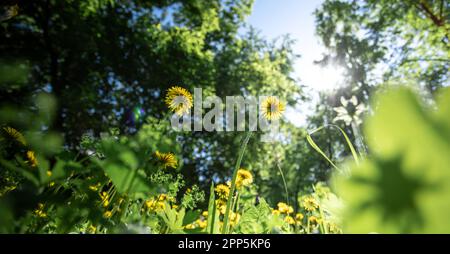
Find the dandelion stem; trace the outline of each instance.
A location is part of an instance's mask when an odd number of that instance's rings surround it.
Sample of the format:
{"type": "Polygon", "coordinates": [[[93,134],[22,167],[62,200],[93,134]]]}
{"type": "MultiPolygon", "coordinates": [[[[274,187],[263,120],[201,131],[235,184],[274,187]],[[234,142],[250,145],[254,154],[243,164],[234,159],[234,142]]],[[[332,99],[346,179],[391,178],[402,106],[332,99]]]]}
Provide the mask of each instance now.
{"type": "Polygon", "coordinates": [[[235,166],[233,174],[231,184],[231,188],[228,197],[223,227],[222,229],[222,233],[224,234],[228,233],[228,225],[230,212],[232,203],[231,200],[235,191],[236,187],[236,183],[237,173],[240,167],[243,156],[244,153],[249,140],[252,134],[253,133],[249,131],[246,135],[244,141],[241,146],[240,149],[239,153],[235,166]]]}
{"type": "Polygon", "coordinates": [[[289,197],[287,185],[284,175],[284,174],[280,166],[279,165],[278,161],[277,163],[277,167],[281,175],[283,181],[286,197],[286,201],[287,205],[291,205],[289,203],[289,197]]]}

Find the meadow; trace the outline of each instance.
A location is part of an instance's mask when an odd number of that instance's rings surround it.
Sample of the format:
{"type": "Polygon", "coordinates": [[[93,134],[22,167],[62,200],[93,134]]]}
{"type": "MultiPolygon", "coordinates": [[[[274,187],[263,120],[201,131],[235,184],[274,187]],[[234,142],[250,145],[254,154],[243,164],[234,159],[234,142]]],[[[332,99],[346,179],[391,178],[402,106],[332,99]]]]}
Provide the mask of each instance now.
{"type": "Polygon", "coordinates": [[[245,24],[252,11],[253,0],[201,1],[42,0],[21,2],[12,0],[0,4],[0,233],[163,234],[313,234],[378,233],[450,233],[450,152],[449,25],[450,5],[444,0],[392,1],[365,1],[324,0],[314,13],[316,35],[328,52],[312,64],[344,70],[343,81],[328,91],[311,91],[294,72],[294,64],[299,55],[292,49],[295,42],[287,36],[270,41],[245,24]],[[241,100],[262,96],[260,100],[250,100],[235,108],[228,106],[228,96],[240,96],[241,100]],[[298,110],[299,105],[309,105],[309,114],[298,110]],[[305,124],[295,124],[291,119],[305,118],[305,124]],[[395,10],[407,13],[400,17],[395,10]]]}

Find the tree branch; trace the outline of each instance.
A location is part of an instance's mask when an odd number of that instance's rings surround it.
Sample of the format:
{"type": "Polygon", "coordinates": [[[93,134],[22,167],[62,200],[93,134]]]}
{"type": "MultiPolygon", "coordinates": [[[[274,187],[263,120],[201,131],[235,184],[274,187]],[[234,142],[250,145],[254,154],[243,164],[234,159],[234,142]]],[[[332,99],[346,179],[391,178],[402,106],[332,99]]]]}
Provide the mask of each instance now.
{"type": "Polygon", "coordinates": [[[431,9],[429,7],[425,1],[420,1],[420,5],[419,3],[420,8],[419,9],[425,12],[430,19],[432,20],[435,25],[439,26],[443,26],[445,23],[444,19],[441,19],[435,15],[431,9]]]}

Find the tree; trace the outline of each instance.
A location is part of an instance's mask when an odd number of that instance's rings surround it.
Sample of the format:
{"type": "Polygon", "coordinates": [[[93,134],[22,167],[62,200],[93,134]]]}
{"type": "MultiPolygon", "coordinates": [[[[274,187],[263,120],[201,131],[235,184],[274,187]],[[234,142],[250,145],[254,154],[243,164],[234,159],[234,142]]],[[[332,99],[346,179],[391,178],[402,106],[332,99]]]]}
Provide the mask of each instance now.
{"type": "Polygon", "coordinates": [[[434,1],[415,0],[411,1],[327,1],[315,12],[317,32],[329,53],[319,62],[324,64],[331,63],[339,64],[347,70],[346,83],[355,88],[359,87],[367,93],[370,89],[369,87],[391,79],[418,79],[420,83],[432,93],[443,84],[448,82],[446,71],[449,67],[448,53],[449,49],[448,42],[450,26],[447,21],[449,16],[449,2],[440,0],[434,1]],[[380,71],[382,76],[375,74],[380,71]]]}
{"type": "MultiPolygon", "coordinates": [[[[76,153],[80,150],[79,143],[84,133],[97,137],[112,128],[117,128],[123,136],[135,134],[147,117],[166,120],[168,109],[163,99],[168,88],[175,85],[184,87],[192,92],[194,87],[203,88],[205,96],[215,94],[221,97],[236,95],[277,95],[291,105],[303,99],[295,80],[291,78],[294,55],[291,49],[292,41],[287,37],[275,43],[262,40],[252,28],[244,35],[238,35],[238,29],[243,27],[245,18],[250,12],[253,0],[223,1],[120,1],[106,0],[72,1],[42,0],[20,3],[18,16],[1,23],[0,50],[4,64],[25,66],[28,71],[28,79],[17,85],[4,82],[0,96],[3,105],[30,107],[29,99],[41,92],[51,93],[57,100],[57,111],[51,126],[41,126],[45,130],[57,131],[64,135],[64,145],[76,153]]],[[[182,148],[183,170],[189,184],[200,182],[206,190],[211,181],[225,181],[229,179],[241,137],[238,133],[219,133],[197,132],[186,135],[179,133],[178,138],[182,148]]],[[[250,167],[253,163],[266,157],[271,145],[259,143],[259,137],[254,137],[249,146],[248,159],[244,165],[250,167]],[[258,149],[259,155],[253,156],[258,149]]]]}
{"type": "MultiPolygon", "coordinates": [[[[402,84],[415,86],[426,97],[433,98],[434,93],[449,82],[448,71],[450,66],[448,38],[450,25],[448,23],[449,11],[449,5],[447,1],[424,1],[420,0],[402,1],[375,1],[369,0],[359,1],[327,0],[315,11],[316,21],[316,32],[327,49],[327,53],[315,63],[325,66],[330,65],[337,65],[345,69],[344,81],[333,93],[322,96],[317,108],[323,108],[310,118],[311,129],[334,122],[344,129],[356,143],[363,134],[358,126],[340,121],[339,112],[344,113],[354,114],[357,106],[345,102],[354,98],[356,103],[362,106],[368,105],[371,94],[381,87],[402,84]],[[343,103],[353,107],[344,110],[343,103]]],[[[320,147],[330,147],[337,146],[335,150],[330,151],[330,156],[339,158],[347,155],[344,142],[336,141],[342,145],[335,144],[336,139],[332,142],[318,142],[320,147]]],[[[361,146],[361,150],[368,149],[361,146]]]]}

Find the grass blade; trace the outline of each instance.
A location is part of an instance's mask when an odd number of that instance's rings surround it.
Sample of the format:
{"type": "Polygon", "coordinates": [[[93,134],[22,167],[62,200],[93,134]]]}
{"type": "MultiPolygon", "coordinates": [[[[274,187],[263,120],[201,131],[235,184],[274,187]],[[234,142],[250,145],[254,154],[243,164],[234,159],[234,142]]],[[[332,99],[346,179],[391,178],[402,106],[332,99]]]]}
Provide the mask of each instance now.
{"type": "Polygon", "coordinates": [[[214,187],[214,183],[212,183],[211,186],[210,190],[210,194],[208,208],[208,213],[207,228],[207,232],[211,234],[214,234],[214,229],[216,208],[215,199],[214,187]]]}
{"type": "Polygon", "coordinates": [[[340,130],[340,131],[344,137],[351,152],[354,159],[357,164],[359,164],[359,158],[357,153],[349,138],[346,133],[345,133],[343,129],[336,125],[329,125],[336,128],[340,130]]]}
{"type": "Polygon", "coordinates": [[[349,138],[342,128],[338,127],[340,126],[329,124],[331,125],[326,125],[318,128],[314,130],[307,134],[306,138],[308,142],[311,146],[314,149],[326,159],[336,170],[341,171],[341,169],[335,165],[332,161],[320,148],[314,141],[311,136],[313,134],[321,130],[325,127],[329,127],[328,126],[336,128],[340,131],[346,141],[349,148],[356,163],[359,164],[359,158],[357,153],[354,147],[349,138]]]}
{"type": "Polygon", "coordinates": [[[314,149],[326,159],[336,170],[341,171],[331,160],[320,148],[313,140],[309,133],[306,137],[306,138],[308,142],[311,146],[314,149]]]}

